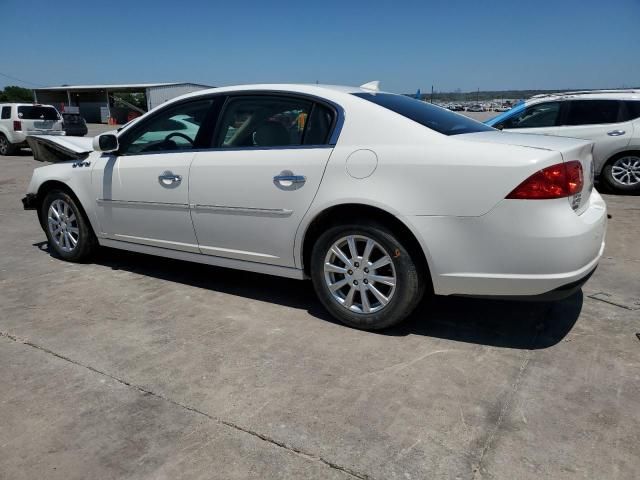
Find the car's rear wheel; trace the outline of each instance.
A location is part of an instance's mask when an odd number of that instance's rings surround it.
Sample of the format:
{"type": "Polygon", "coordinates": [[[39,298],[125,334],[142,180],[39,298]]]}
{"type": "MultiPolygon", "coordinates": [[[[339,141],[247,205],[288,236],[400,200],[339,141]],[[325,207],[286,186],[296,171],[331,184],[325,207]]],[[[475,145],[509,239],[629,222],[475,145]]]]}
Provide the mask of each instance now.
{"type": "Polygon", "coordinates": [[[0,133],[0,155],[4,156],[13,155],[17,152],[18,148],[9,141],[4,134],[0,133]]]}
{"type": "Polygon", "coordinates": [[[97,241],[86,218],[74,199],[67,192],[60,190],[52,190],[46,195],[41,208],[41,216],[51,252],[62,259],[73,262],[80,262],[87,259],[97,247],[97,241]]]}
{"type": "Polygon", "coordinates": [[[407,249],[385,226],[377,224],[359,225],[343,225],[332,227],[322,234],[315,243],[311,256],[311,275],[315,290],[321,302],[334,317],[352,327],[369,330],[383,329],[401,322],[414,310],[422,297],[425,283],[421,276],[416,262],[407,249]]]}
{"type": "Polygon", "coordinates": [[[604,180],[608,187],[615,191],[631,193],[640,192],[640,153],[636,152],[630,152],[621,154],[615,157],[603,168],[602,175],[604,180]]]}

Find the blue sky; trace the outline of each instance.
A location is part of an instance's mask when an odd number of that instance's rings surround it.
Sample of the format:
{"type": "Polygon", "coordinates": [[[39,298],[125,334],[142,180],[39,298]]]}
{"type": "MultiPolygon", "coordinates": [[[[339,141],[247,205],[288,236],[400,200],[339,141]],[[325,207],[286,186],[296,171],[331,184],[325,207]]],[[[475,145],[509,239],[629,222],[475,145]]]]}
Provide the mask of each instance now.
{"type": "MultiPolygon", "coordinates": [[[[39,85],[187,81],[216,85],[263,82],[313,82],[357,85],[377,78],[385,90],[398,92],[429,91],[433,83],[437,91],[491,89],[640,87],[640,0],[472,1],[313,1],[176,1],[80,1],[0,0],[0,39],[2,46],[0,72],[39,85]]],[[[0,86],[15,84],[34,86],[0,76],[0,86]]]]}

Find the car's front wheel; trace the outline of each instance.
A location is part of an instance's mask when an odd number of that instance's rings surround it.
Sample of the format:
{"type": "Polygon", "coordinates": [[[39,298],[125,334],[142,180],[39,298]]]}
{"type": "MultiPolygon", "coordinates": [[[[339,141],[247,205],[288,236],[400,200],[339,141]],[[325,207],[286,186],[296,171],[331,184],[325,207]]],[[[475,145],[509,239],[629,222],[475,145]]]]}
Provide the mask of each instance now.
{"type": "Polygon", "coordinates": [[[62,259],[73,262],[80,262],[88,258],[97,247],[97,240],[88,222],[75,199],[63,190],[51,190],[46,196],[41,207],[41,217],[51,252],[62,259]]]}
{"type": "Polygon", "coordinates": [[[423,295],[425,282],[421,277],[417,263],[403,243],[385,226],[377,224],[362,225],[346,225],[334,226],[322,234],[315,243],[311,257],[311,275],[315,290],[321,302],[333,316],[349,326],[369,330],[383,329],[401,322],[414,310],[423,295]]]}
{"type": "Polygon", "coordinates": [[[640,152],[623,153],[615,157],[603,167],[602,175],[604,180],[608,187],[617,192],[635,193],[640,192],[640,152]]]}

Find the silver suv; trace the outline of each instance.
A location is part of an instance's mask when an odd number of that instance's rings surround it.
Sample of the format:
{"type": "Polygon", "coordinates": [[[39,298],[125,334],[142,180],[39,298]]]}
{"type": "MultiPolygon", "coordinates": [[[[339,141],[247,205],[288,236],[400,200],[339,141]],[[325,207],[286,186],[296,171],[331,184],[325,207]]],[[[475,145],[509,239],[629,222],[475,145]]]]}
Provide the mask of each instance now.
{"type": "Polygon", "coordinates": [[[501,130],[579,138],[595,142],[593,153],[595,172],[608,187],[619,192],[640,192],[640,90],[601,90],[595,91],[569,92],[535,96],[485,123],[501,130]]]}
{"type": "Polygon", "coordinates": [[[22,103],[2,103],[0,107],[0,155],[14,155],[20,148],[27,147],[26,139],[27,135],[64,135],[62,118],[58,111],[51,105],[46,105],[22,103]]]}

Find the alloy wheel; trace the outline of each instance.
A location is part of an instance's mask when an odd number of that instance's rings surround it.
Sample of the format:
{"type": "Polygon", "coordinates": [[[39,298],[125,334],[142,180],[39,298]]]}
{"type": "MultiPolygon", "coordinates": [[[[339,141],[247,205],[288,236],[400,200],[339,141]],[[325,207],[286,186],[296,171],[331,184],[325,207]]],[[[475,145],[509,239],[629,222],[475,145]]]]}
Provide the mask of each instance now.
{"type": "Polygon", "coordinates": [[[378,312],[387,306],[395,293],[397,278],[395,268],[390,255],[379,243],[372,239],[361,235],[351,235],[339,239],[334,243],[325,256],[324,271],[324,279],[331,295],[336,302],[347,310],[357,313],[368,314],[378,312]]]}
{"type": "Polygon", "coordinates": [[[79,227],[77,218],[70,205],[62,199],[56,199],[51,204],[48,210],[48,228],[52,239],[58,247],[65,252],[72,252],[77,246],[80,239],[79,227]]]}
{"type": "Polygon", "coordinates": [[[611,174],[615,181],[622,185],[628,186],[632,186],[640,184],[640,157],[634,156],[626,156],[618,159],[613,163],[611,170],[611,174]]]}
{"type": "Polygon", "coordinates": [[[4,136],[0,135],[0,154],[2,155],[6,155],[8,150],[8,142],[6,138],[4,136]]]}

